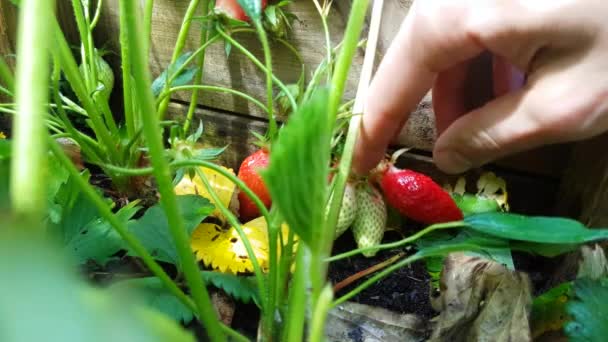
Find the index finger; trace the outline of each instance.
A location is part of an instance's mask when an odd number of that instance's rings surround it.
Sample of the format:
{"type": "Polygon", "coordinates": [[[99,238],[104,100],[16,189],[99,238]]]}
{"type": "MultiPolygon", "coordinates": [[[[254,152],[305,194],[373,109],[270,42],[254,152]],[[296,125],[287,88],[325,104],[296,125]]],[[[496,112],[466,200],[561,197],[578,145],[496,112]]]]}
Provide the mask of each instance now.
{"type": "Polygon", "coordinates": [[[495,1],[467,1],[423,0],[416,1],[381,63],[371,84],[369,90],[359,138],[355,147],[354,168],[355,173],[364,174],[375,166],[382,157],[387,146],[400,130],[410,113],[431,88],[438,73],[474,57],[485,50],[480,38],[472,33],[470,20],[481,16],[472,14],[473,10],[478,13],[488,7],[494,11],[498,10],[495,1]]]}

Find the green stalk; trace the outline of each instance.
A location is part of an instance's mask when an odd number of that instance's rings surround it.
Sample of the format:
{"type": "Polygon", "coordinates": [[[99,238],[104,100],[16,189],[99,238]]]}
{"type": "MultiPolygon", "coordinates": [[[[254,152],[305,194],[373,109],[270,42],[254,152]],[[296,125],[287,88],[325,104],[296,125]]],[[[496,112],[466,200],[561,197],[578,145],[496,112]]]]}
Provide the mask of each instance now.
{"type": "Polygon", "coordinates": [[[101,162],[101,159],[94,149],[89,146],[88,142],[81,138],[81,136],[75,127],[73,126],[71,121],[67,115],[61,102],[59,91],[59,83],[61,74],[61,70],[56,60],[52,76],[53,87],[52,87],[54,100],[57,105],[57,113],[63,122],[66,131],[69,135],[80,147],[84,155],[93,162],[101,162]]]}
{"type": "Polygon", "coordinates": [[[327,17],[323,7],[318,3],[318,0],[313,0],[314,3],[320,16],[324,32],[326,48],[327,52],[326,59],[328,63],[328,83],[330,80],[332,72],[331,68],[332,62],[332,50],[331,43],[330,34],[327,22],[327,17]]]}
{"type": "Polygon", "coordinates": [[[282,231],[281,221],[275,219],[279,216],[277,215],[273,215],[273,221],[268,221],[268,239],[269,243],[268,247],[269,257],[269,265],[268,284],[269,289],[267,293],[266,306],[265,314],[263,320],[264,334],[267,336],[272,336],[274,341],[275,325],[275,317],[277,305],[278,281],[280,270],[278,262],[278,255],[279,249],[277,245],[279,232],[282,231]]]}
{"type": "MultiPolygon", "coordinates": [[[[173,53],[172,58],[169,65],[173,65],[177,60],[181,54],[186,42],[188,36],[192,18],[195,14],[195,13],[200,1],[198,0],[191,0],[183,20],[173,53]]],[[[163,120],[169,105],[170,99],[166,98],[159,106],[158,114],[159,120],[163,120]]],[[[170,84],[167,82],[165,85],[165,90],[169,88],[170,84]]]]}
{"type": "MultiPolygon", "coordinates": [[[[90,9],[88,7],[84,9],[84,15],[86,28],[87,42],[85,46],[86,50],[86,55],[88,58],[89,65],[91,73],[91,88],[88,90],[92,93],[97,89],[98,81],[96,54],[93,37],[92,36],[91,24],[89,11],[90,9]]],[[[109,121],[107,117],[106,121],[109,121]]],[[[110,123],[108,122],[108,126],[110,123]]]]}
{"type": "Polygon", "coordinates": [[[223,324],[220,324],[222,332],[224,332],[226,336],[230,337],[233,341],[238,342],[250,342],[250,340],[249,339],[238,332],[223,324]]]}
{"type": "Polygon", "coordinates": [[[84,108],[89,115],[91,127],[104,146],[104,150],[110,160],[114,161],[118,161],[118,153],[116,149],[116,143],[104,123],[100,112],[95,104],[90,97],[86,87],[81,77],[78,67],[67,42],[56,20],[54,20],[52,25],[54,41],[52,45],[52,51],[55,57],[59,62],[66,77],[75,93],[81,102],[84,108]]]}
{"type": "MultiPolygon", "coordinates": [[[[89,90],[96,104],[101,108],[100,110],[105,119],[105,122],[112,134],[116,136],[118,135],[118,129],[112,113],[109,107],[108,99],[102,98],[96,93],[99,83],[97,64],[97,52],[95,48],[92,33],[94,26],[92,25],[89,12],[90,8],[84,8],[84,19],[86,27],[87,42],[86,47],[86,57],[88,57],[88,62],[91,73],[91,87],[89,90]]],[[[100,15],[101,9],[99,5],[96,11],[99,11],[95,15],[100,15]]],[[[88,1],[86,5],[89,5],[88,1]]]]}
{"type": "Polygon", "coordinates": [[[183,86],[179,86],[171,88],[166,91],[157,99],[157,103],[162,101],[171,95],[171,93],[179,91],[192,90],[202,90],[214,92],[227,93],[235,95],[244,99],[251,102],[266,112],[268,112],[268,108],[260,101],[245,93],[229,88],[222,87],[218,86],[200,85],[187,85],[183,86]]]}
{"type": "MultiPolygon", "coordinates": [[[[322,229],[322,236],[318,244],[318,248],[311,253],[310,273],[312,284],[312,291],[313,311],[324,316],[328,308],[322,306],[321,294],[327,274],[328,263],[324,260],[331,252],[335,227],[336,225],[344,191],[346,180],[349,173],[358,125],[349,132],[340,164],[340,169],[335,180],[334,194],[330,203],[330,211],[322,229]]],[[[336,66],[332,80],[328,108],[328,119],[332,128],[335,124],[338,108],[343,95],[346,81],[351,63],[358,44],[358,40],[365,18],[367,11],[369,0],[354,0],[345,33],[342,48],[336,66]]]]}
{"type": "Polygon", "coordinates": [[[382,250],[399,248],[408,244],[412,243],[427,234],[437,230],[464,227],[468,225],[462,221],[456,221],[452,222],[442,223],[431,225],[404,239],[390,243],[382,244],[375,246],[356,249],[340,254],[331,257],[326,259],[327,262],[333,262],[357,255],[366,251],[375,250],[379,251],[382,250]]]}
{"type": "Polygon", "coordinates": [[[324,342],[325,323],[327,316],[329,310],[331,306],[333,297],[333,290],[330,284],[326,284],[320,295],[316,306],[312,316],[312,321],[310,326],[309,341],[314,342],[324,342]]]}
{"type": "Polygon", "coordinates": [[[81,62],[83,66],[83,71],[86,84],[87,94],[91,94],[95,87],[89,71],[88,65],[90,62],[84,49],[90,45],[88,43],[89,37],[88,33],[89,25],[86,24],[84,16],[84,9],[82,6],[81,0],[72,0],[72,5],[75,19],[79,33],[81,41],[81,62]]]}
{"type": "Polygon", "coordinates": [[[15,87],[15,82],[10,68],[4,59],[3,56],[0,56],[0,78],[4,83],[8,91],[13,92],[15,87]]]}
{"type": "Polygon", "coordinates": [[[182,65],[181,65],[174,71],[172,75],[169,75],[168,82],[167,82],[170,86],[174,81],[177,76],[189,65],[202,53],[206,50],[206,48],[218,40],[220,37],[219,35],[215,35],[209,39],[189,56],[182,65]]]}
{"type": "MultiPolygon", "coordinates": [[[[128,137],[133,137],[139,127],[133,111],[132,84],[131,73],[131,53],[129,49],[128,39],[126,27],[127,25],[126,18],[127,17],[121,14],[119,19],[120,21],[120,35],[121,57],[122,71],[123,93],[125,124],[128,137]]],[[[152,2],[152,0],[148,0],[148,4],[152,2]]]]}
{"type": "Polygon", "coordinates": [[[53,12],[54,2],[50,0],[22,0],[19,18],[19,25],[17,53],[18,57],[16,80],[16,92],[17,114],[14,123],[14,139],[11,168],[10,190],[12,207],[15,213],[31,222],[39,223],[44,215],[46,207],[46,189],[45,185],[46,157],[46,138],[48,134],[45,129],[44,122],[48,100],[49,71],[48,54],[48,46],[51,26],[49,18],[53,12]]]}
{"type": "Polygon", "coordinates": [[[134,250],[144,263],[156,277],[158,277],[165,287],[186,306],[196,313],[197,309],[192,300],[187,296],[183,292],[171,279],[152,257],[141,243],[128,229],[125,224],[118,219],[112,212],[105,201],[85,179],[81,175],[59,145],[52,138],[50,141],[50,149],[60,162],[66,169],[81,191],[94,205],[97,209],[101,217],[109,223],[129,246],[134,250]]]}
{"type": "Polygon", "coordinates": [[[140,38],[140,34],[134,2],[130,0],[120,0],[121,11],[126,17],[129,47],[132,52],[131,60],[135,94],[141,109],[148,116],[142,120],[144,136],[146,140],[156,179],[172,237],[176,247],[181,265],[187,282],[200,314],[200,318],[204,324],[210,338],[215,341],[225,341],[226,337],[222,332],[217,315],[211,302],[189,243],[190,239],[185,229],[183,221],[173,188],[169,166],[164,156],[164,150],[159,129],[159,117],[154,114],[154,103],[147,65],[141,61],[147,61],[140,38]]]}
{"type": "MultiPolygon", "coordinates": [[[[249,51],[237,41],[223,31],[221,28],[217,27],[216,30],[225,40],[235,47],[240,51],[262,71],[267,73],[267,68],[249,51]]],[[[274,75],[272,75],[272,79],[277,86],[285,93],[294,111],[296,111],[298,107],[297,103],[295,99],[288,89],[285,84],[274,75]]]]}
{"type": "MultiPolygon", "coordinates": [[[[350,15],[343,41],[343,45],[336,63],[334,74],[332,79],[330,96],[328,107],[328,119],[333,127],[335,123],[338,110],[343,94],[345,85],[352,59],[356,51],[359,37],[365,18],[370,0],[354,0],[352,4],[350,15]]],[[[328,256],[331,252],[331,248],[333,241],[334,232],[338,217],[346,182],[351,166],[354,149],[354,144],[356,140],[359,128],[359,124],[350,126],[346,140],[335,183],[334,194],[330,203],[330,210],[323,230],[324,234],[320,244],[321,251],[321,255],[328,256]]],[[[318,271],[325,279],[327,271],[327,263],[323,263],[318,271]]]]}
{"type": "MultiPolygon", "coordinates": [[[[183,136],[186,136],[189,130],[194,113],[198,103],[198,98],[199,92],[195,89],[192,94],[189,107],[183,127],[183,136]]],[[[201,53],[197,61],[197,72],[194,79],[193,84],[198,85],[202,83],[203,74],[205,58],[205,53],[201,53]]],[[[201,25],[200,40],[200,45],[205,46],[209,37],[209,33],[207,29],[207,25],[203,24],[201,25]]],[[[203,16],[206,16],[208,14],[209,6],[209,0],[202,0],[201,5],[203,9],[203,16]]]]}
{"type": "Polygon", "coordinates": [[[305,250],[307,247],[303,244],[299,244],[296,256],[296,267],[289,294],[288,312],[286,326],[282,340],[289,342],[299,342],[304,341],[303,336],[306,313],[306,282],[308,269],[306,267],[305,250]]]}
{"type": "Polygon", "coordinates": [[[273,91],[272,56],[269,45],[267,35],[262,25],[261,20],[255,20],[254,25],[256,29],[263,48],[266,67],[266,74],[267,96],[268,120],[269,124],[268,131],[268,136],[271,142],[276,137],[277,133],[277,124],[273,113],[274,109],[273,102],[273,91]]]}
{"type": "Polygon", "coordinates": [[[93,20],[91,22],[90,26],[90,31],[93,31],[94,29],[97,25],[99,21],[101,14],[101,10],[103,6],[103,0],[98,0],[96,9],[93,20]]]}
{"type": "Polygon", "coordinates": [[[5,88],[1,86],[0,87],[0,92],[6,94],[4,95],[8,95],[10,97],[14,96],[14,94],[6,88],[5,88]]]}
{"type": "Polygon", "coordinates": [[[144,10],[144,50],[148,56],[150,52],[150,47],[152,36],[151,31],[152,33],[152,20],[154,4],[154,0],[146,0],[144,10]]]}

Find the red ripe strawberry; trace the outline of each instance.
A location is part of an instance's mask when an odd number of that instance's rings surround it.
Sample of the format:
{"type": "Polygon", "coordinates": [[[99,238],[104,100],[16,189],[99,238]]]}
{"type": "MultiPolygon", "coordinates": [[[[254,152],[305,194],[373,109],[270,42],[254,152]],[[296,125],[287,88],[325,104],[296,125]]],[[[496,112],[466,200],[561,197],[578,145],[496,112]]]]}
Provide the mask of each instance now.
{"type": "MultiPolygon", "coordinates": [[[[237,0],[217,0],[215,7],[219,12],[221,12],[234,19],[242,21],[248,21],[249,19],[245,12],[239,4],[237,0]]],[[[267,0],[261,0],[262,8],[263,10],[267,4],[267,0]]]]}
{"type": "MultiPolygon", "coordinates": [[[[259,173],[260,170],[267,167],[269,160],[269,155],[266,149],[261,149],[245,158],[240,166],[238,174],[238,178],[242,180],[261,200],[268,209],[271,204],[271,200],[270,195],[259,173]]],[[[239,209],[241,221],[246,222],[252,219],[259,217],[260,213],[254,202],[244,192],[240,192],[238,196],[240,209],[239,209]]]]}
{"type": "Polygon", "coordinates": [[[463,219],[463,214],[449,194],[429,177],[423,174],[410,170],[405,170],[399,169],[388,163],[384,163],[379,166],[380,177],[379,182],[388,203],[399,211],[401,214],[421,223],[430,224],[459,220],[463,219]]]}

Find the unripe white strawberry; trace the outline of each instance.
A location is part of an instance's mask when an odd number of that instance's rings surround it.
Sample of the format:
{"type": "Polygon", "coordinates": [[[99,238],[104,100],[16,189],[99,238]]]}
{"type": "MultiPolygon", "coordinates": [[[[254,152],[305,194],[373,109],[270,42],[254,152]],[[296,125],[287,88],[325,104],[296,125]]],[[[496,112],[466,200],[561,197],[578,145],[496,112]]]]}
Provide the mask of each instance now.
{"type": "MultiPolygon", "coordinates": [[[[375,246],[381,243],[385,231],[387,219],[387,209],[382,194],[375,188],[366,182],[356,185],[356,192],[357,212],[355,220],[352,227],[353,234],[356,242],[359,248],[363,248],[375,246]]],[[[377,252],[377,250],[370,250],[362,253],[365,257],[373,257],[377,252]]]]}
{"type": "MultiPolygon", "coordinates": [[[[335,240],[348,229],[353,223],[355,219],[357,211],[357,205],[355,187],[353,183],[347,182],[345,188],[341,206],[337,223],[335,233],[335,240]]],[[[330,207],[329,205],[326,211],[326,215],[328,214],[330,207]]]]}

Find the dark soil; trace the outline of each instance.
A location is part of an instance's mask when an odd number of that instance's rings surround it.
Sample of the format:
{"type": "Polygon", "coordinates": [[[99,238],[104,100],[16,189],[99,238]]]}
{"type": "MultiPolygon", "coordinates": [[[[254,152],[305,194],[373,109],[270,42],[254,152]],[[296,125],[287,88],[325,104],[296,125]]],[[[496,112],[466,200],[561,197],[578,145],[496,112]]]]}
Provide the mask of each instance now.
{"type": "MultiPolygon", "coordinates": [[[[429,296],[429,276],[425,268],[424,262],[416,262],[409,266],[402,268],[376,283],[350,300],[358,303],[381,307],[397,312],[415,314],[427,319],[432,317],[436,314],[430,305],[429,296]]],[[[367,258],[360,255],[331,263],[329,270],[329,278],[334,284],[358,272],[366,269],[384,261],[400,252],[392,250],[387,252],[381,251],[375,257],[367,258]]],[[[332,255],[341,253],[357,248],[349,230],[336,241],[332,255]]],[[[336,297],[346,294],[365,280],[360,280],[336,293],[336,297]]],[[[397,240],[402,237],[394,232],[386,232],[385,241],[397,240]]]]}

